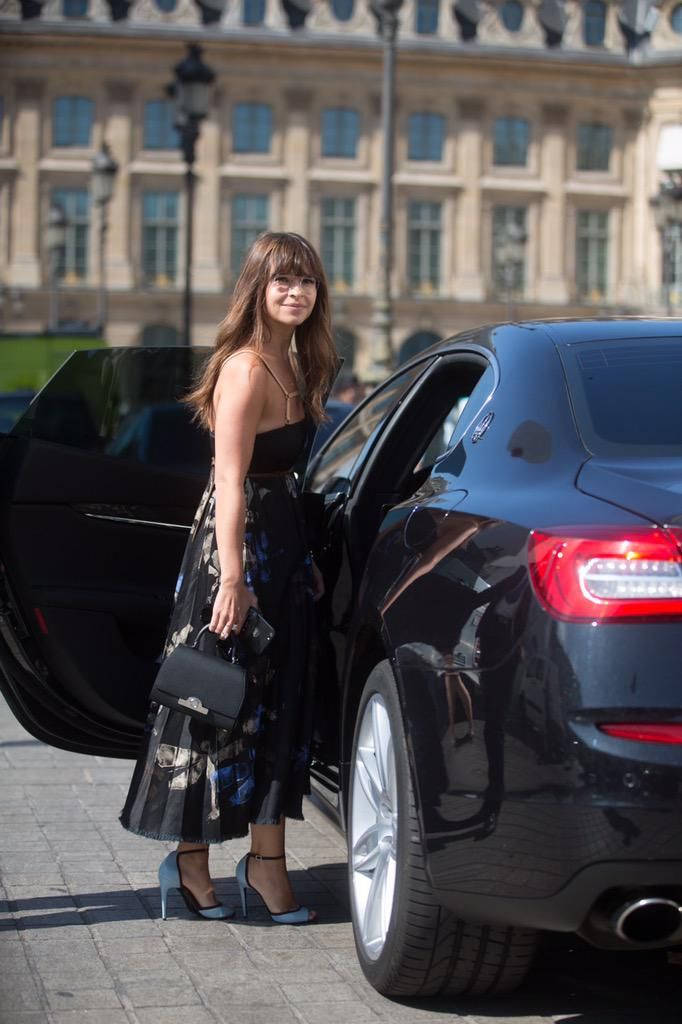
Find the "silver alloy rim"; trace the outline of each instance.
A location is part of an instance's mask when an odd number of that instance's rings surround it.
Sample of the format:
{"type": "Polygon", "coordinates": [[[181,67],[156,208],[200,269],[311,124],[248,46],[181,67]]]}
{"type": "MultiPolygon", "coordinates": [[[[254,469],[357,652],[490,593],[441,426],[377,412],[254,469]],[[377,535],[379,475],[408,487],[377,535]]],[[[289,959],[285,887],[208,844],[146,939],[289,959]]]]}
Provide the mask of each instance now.
{"type": "Polygon", "coordinates": [[[365,707],[360,726],[358,742],[353,767],[352,803],[350,818],[351,886],[358,937],[368,958],[375,961],[382,952],[389,928],[394,899],[396,875],[397,792],[394,747],[390,722],[385,703],[379,694],[374,694],[365,707]]]}

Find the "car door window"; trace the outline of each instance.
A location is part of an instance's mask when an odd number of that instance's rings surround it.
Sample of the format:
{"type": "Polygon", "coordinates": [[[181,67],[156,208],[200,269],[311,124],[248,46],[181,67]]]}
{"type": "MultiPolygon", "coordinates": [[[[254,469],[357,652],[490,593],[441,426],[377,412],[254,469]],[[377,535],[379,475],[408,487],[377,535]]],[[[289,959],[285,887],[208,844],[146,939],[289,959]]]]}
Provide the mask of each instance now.
{"type": "Polygon", "coordinates": [[[209,435],[193,422],[190,409],[178,400],[189,388],[206,353],[205,349],[149,348],[111,348],[75,352],[44,387],[10,432],[15,436],[41,440],[200,476],[207,474],[210,457],[209,435]]]}
{"type": "Polygon", "coordinates": [[[362,465],[391,414],[417,378],[424,372],[429,361],[422,361],[392,379],[358,408],[313,465],[306,484],[308,488],[321,493],[348,492],[356,473],[362,465]]]}
{"type": "MultiPolygon", "coordinates": [[[[413,472],[419,473],[431,467],[450,450],[456,445],[476,418],[494,388],[495,374],[492,366],[488,365],[481,373],[472,388],[470,383],[456,390],[456,396],[438,424],[413,472]]],[[[464,382],[471,379],[466,376],[458,378],[464,382]]]]}

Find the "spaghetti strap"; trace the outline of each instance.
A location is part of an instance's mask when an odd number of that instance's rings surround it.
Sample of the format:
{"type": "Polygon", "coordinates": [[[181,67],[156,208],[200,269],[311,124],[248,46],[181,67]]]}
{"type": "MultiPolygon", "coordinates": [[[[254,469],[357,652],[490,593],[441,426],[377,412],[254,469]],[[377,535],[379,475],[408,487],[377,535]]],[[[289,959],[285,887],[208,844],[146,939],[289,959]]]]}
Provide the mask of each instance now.
{"type": "Polygon", "coordinates": [[[298,389],[288,392],[278,377],[268,363],[262,354],[253,349],[244,347],[238,350],[227,357],[224,361],[225,363],[235,356],[244,352],[248,352],[254,355],[261,360],[267,371],[278,385],[284,396],[286,404],[285,409],[285,424],[291,423],[289,412],[289,403],[293,398],[300,397],[300,393],[298,389]]]}

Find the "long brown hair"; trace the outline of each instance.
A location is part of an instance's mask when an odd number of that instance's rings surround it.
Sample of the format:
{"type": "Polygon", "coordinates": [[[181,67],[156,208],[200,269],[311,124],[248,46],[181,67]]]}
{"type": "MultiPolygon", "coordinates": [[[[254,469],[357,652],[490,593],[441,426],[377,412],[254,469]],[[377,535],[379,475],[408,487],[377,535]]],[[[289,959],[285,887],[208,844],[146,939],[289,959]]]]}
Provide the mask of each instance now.
{"type": "Polygon", "coordinates": [[[295,329],[296,349],[303,378],[305,407],[316,423],[324,419],[324,403],[332,384],[339,362],[331,333],[328,287],[321,262],[313,247],[299,234],[267,232],[259,236],[250,247],[235,285],[231,304],[226,316],[218,327],[214,350],[205,365],[196,385],[184,399],[195,411],[195,417],[206,427],[211,428],[213,419],[213,395],[223,363],[227,357],[241,348],[248,347],[262,352],[270,337],[266,306],[266,288],[272,277],[278,274],[314,277],[318,282],[316,301],[310,316],[295,329]]]}

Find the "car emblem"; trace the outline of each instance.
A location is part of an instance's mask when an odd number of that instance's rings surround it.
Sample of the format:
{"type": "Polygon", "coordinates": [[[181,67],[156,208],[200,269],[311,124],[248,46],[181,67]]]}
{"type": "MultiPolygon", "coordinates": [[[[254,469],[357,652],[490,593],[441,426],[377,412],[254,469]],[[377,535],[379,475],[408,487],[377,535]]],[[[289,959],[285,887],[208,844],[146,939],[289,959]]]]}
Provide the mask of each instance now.
{"type": "Polygon", "coordinates": [[[480,440],[487,430],[494,417],[494,412],[489,412],[482,418],[476,426],[471,436],[471,442],[475,444],[476,442],[480,440]]]}

